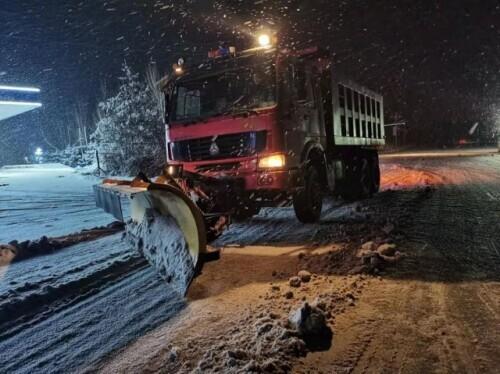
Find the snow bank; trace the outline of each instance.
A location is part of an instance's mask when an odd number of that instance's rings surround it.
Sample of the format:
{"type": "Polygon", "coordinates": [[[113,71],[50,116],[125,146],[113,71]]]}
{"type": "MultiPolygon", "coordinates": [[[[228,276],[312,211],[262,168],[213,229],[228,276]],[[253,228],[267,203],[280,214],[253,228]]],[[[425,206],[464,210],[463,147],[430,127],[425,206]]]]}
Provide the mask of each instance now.
{"type": "Polygon", "coordinates": [[[59,163],[47,163],[43,164],[29,164],[11,165],[7,165],[0,168],[0,171],[5,172],[10,172],[16,174],[25,175],[31,171],[37,173],[41,171],[50,172],[73,172],[73,168],[63,165],[59,163]]]}
{"type": "MultiPolygon", "coordinates": [[[[101,237],[113,234],[124,229],[124,223],[116,221],[106,226],[91,228],[93,229],[86,229],[76,233],[54,238],[49,238],[43,235],[40,239],[32,241],[28,240],[21,242],[15,240],[6,245],[0,244],[0,249],[4,248],[12,252],[14,256],[13,260],[19,261],[34,257],[53,253],[56,251],[82,242],[95,240],[101,237]]],[[[2,264],[3,252],[0,256],[0,267],[2,264]]]]}

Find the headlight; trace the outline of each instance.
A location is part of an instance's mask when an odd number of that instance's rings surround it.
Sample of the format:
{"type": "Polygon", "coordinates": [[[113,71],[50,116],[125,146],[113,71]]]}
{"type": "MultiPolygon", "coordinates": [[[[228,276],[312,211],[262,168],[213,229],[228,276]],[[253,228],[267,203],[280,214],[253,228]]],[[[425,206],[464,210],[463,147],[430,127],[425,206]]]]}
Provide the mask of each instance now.
{"type": "Polygon", "coordinates": [[[183,70],[182,66],[176,65],[175,63],[174,68],[174,73],[177,75],[181,75],[183,74],[183,70]]]}
{"type": "Polygon", "coordinates": [[[168,165],[166,168],[166,170],[167,174],[175,178],[177,178],[181,176],[182,172],[182,165],[168,165]]]}
{"type": "Polygon", "coordinates": [[[269,35],[265,34],[262,34],[258,36],[258,42],[261,47],[269,47],[271,43],[271,39],[269,35]]]}
{"type": "Polygon", "coordinates": [[[280,154],[275,154],[277,155],[273,155],[260,158],[258,163],[258,167],[263,169],[272,168],[280,168],[284,167],[286,163],[285,156],[286,155],[280,154]]]}

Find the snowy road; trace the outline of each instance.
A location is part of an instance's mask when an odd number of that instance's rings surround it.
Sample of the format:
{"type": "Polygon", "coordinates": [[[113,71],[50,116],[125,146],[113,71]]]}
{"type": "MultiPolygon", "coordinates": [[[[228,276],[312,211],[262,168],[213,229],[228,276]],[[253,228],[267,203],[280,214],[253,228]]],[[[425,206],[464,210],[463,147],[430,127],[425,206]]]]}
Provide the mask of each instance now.
{"type": "MultiPolygon", "coordinates": [[[[320,225],[302,225],[295,220],[292,208],[267,209],[247,223],[235,225],[217,241],[217,245],[299,245],[326,240],[343,225],[364,220],[359,204],[398,218],[408,236],[405,252],[410,256],[383,284],[367,293],[366,307],[355,308],[338,322],[336,340],[345,344],[325,353],[328,366],[324,367],[325,372],[350,363],[353,373],[367,367],[381,370],[411,372],[435,372],[447,363],[444,371],[479,372],[498,364],[500,297],[500,225],[500,156],[489,156],[434,158],[421,156],[417,159],[395,158],[384,160],[382,165],[383,191],[372,199],[353,204],[327,203],[320,225]]],[[[183,301],[175,297],[149,267],[115,235],[89,243],[83,243],[50,255],[15,263],[0,271],[0,372],[38,373],[83,371],[92,369],[100,360],[168,320],[185,306],[183,301]]],[[[81,209],[83,217],[92,217],[93,203],[81,209]]],[[[13,219],[10,213],[0,223],[1,232],[13,219]]],[[[152,349],[164,349],[163,341],[156,341],[152,349]]],[[[149,364],[135,357],[137,367],[149,364]]],[[[69,214],[76,226],[77,212],[69,214]]],[[[23,224],[24,230],[30,230],[29,224],[23,224]]],[[[124,363],[130,364],[130,352],[124,363]]],[[[120,354],[116,355],[119,367],[120,354]]]]}
{"type": "Polygon", "coordinates": [[[366,292],[358,306],[337,321],[336,346],[330,351],[309,357],[304,366],[313,364],[325,373],[339,371],[358,373],[369,371],[375,372],[422,373],[497,373],[500,365],[500,154],[476,157],[438,158],[421,156],[417,158],[392,158],[383,162],[383,184],[386,191],[378,195],[369,203],[383,207],[393,216],[399,218],[399,224],[408,237],[401,248],[407,257],[399,266],[366,292]]]}
{"type": "MultiPolygon", "coordinates": [[[[51,254],[14,263],[0,269],[0,372],[31,373],[90,371],[94,365],[108,355],[169,319],[185,306],[184,301],[177,297],[143,260],[117,234],[91,242],[82,243],[51,254]]],[[[0,180],[3,185],[0,189],[0,243],[16,239],[35,239],[43,235],[52,236],[65,234],[108,223],[111,218],[95,208],[91,188],[97,179],[74,173],[72,169],[57,165],[36,165],[32,167],[14,167],[1,169],[0,180]]],[[[232,225],[231,231],[222,236],[218,244],[233,243],[283,241],[285,232],[288,243],[314,239],[318,232],[328,230],[328,226],[302,225],[295,220],[292,207],[274,210],[266,210],[249,223],[232,225]],[[282,230],[276,230],[277,224],[282,230]]],[[[356,214],[352,205],[343,207],[330,203],[325,209],[325,220],[332,220],[348,214],[355,218],[356,214]]]]}
{"type": "MultiPolygon", "coordinates": [[[[167,320],[184,306],[184,301],[176,296],[140,256],[121,240],[121,233],[105,238],[72,246],[51,255],[36,257],[0,268],[0,373],[65,373],[88,370],[98,360],[167,320]]],[[[79,175],[63,165],[35,165],[0,168],[0,244],[15,239],[35,239],[43,235],[51,236],[62,235],[109,223],[113,219],[95,208],[91,187],[98,179],[79,175]]]]}
{"type": "Polygon", "coordinates": [[[55,254],[31,259],[13,264],[2,271],[0,289],[0,372],[37,373],[75,372],[88,368],[109,353],[117,349],[167,320],[184,306],[184,302],[174,294],[141,257],[123,245],[119,234],[88,243],[83,243],[63,250],[55,254]]]}
{"type": "MultiPolygon", "coordinates": [[[[302,225],[297,223],[290,208],[265,211],[244,225],[236,225],[219,239],[219,244],[231,245],[232,254],[223,255],[220,262],[207,264],[205,273],[196,280],[191,290],[194,298],[184,318],[167,323],[141,338],[105,362],[101,368],[104,373],[139,372],[146,368],[165,368],[168,343],[177,346],[185,355],[180,367],[183,373],[204,362],[203,355],[215,345],[229,345],[234,331],[240,333],[249,317],[238,317],[255,311],[255,304],[265,303],[264,311],[268,312],[278,305],[288,305],[280,293],[290,289],[301,298],[308,294],[288,285],[288,275],[282,280],[271,275],[273,270],[281,271],[282,262],[294,265],[286,254],[309,248],[312,241],[319,244],[317,248],[331,250],[333,244],[345,248],[346,241],[356,249],[366,240],[359,236],[343,236],[343,232],[389,218],[396,223],[397,246],[405,255],[404,259],[380,277],[368,277],[369,282],[334,274],[322,283],[318,278],[320,296],[330,284],[337,284],[339,288],[353,292],[362,288],[361,295],[353,305],[335,315],[333,344],[328,350],[310,353],[295,364],[291,373],[364,373],[368,372],[409,373],[497,373],[500,366],[500,303],[500,155],[465,157],[435,157],[422,155],[417,158],[395,157],[382,163],[383,191],[371,199],[355,204],[343,205],[336,209],[330,204],[319,225],[302,225]],[[371,219],[361,217],[365,207],[371,219]],[[188,348],[194,340],[199,351],[188,348]],[[277,257],[263,255],[267,250],[277,257]],[[276,285],[281,291],[272,291],[276,285]]],[[[342,263],[342,257],[323,257],[318,258],[326,264],[331,261],[342,263]]],[[[323,274],[320,266],[315,268],[319,277],[323,274]]],[[[314,293],[305,300],[315,300],[314,293]]],[[[293,295],[291,305],[298,305],[293,295]]],[[[369,227],[366,235],[371,238],[369,227]]]]}
{"type": "Polygon", "coordinates": [[[77,173],[71,168],[58,164],[44,164],[40,165],[29,165],[7,166],[0,168],[0,244],[15,240],[37,239],[43,235],[50,236],[59,236],[77,232],[83,229],[105,225],[113,221],[111,217],[95,207],[92,185],[98,183],[98,178],[90,176],[84,176],[77,173]]]}

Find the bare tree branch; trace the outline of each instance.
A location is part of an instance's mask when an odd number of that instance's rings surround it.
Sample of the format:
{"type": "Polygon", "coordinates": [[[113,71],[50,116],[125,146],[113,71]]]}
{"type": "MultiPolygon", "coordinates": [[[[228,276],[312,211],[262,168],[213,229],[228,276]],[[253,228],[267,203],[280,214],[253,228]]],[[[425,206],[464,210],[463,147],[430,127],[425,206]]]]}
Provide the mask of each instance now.
{"type": "Polygon", "coordinates": [[[164,94],[161,89],[160,84],[161,76],[157,67],[156,63],[150,63],[146,69],[146,83],[149,89],[152,98],[156,104],[162,119],[164,118],[165,112],[165,98],[164,94]]]}

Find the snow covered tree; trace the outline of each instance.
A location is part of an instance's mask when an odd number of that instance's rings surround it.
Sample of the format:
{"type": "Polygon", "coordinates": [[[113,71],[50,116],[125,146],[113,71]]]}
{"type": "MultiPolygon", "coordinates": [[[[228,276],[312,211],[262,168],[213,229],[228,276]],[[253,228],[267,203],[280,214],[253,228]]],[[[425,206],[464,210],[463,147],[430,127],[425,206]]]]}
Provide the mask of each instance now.
{"type": "Polygon", "coordinates": [[[134,175],[140,171],[153,175],[158,173],[165,161],[165,151],[163,117],[163,111],[156,100],[157,92],[152,91],[156,88],[139,79],[139,74],[133,72],[125,62],[122,67],[123,76],[119,78],[121,83],[117,93],[113,96],[98,104],[98,120],[95,131],[92,137],[96,142],[102,168],[111,174],[134,175]]]}

